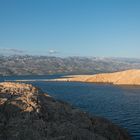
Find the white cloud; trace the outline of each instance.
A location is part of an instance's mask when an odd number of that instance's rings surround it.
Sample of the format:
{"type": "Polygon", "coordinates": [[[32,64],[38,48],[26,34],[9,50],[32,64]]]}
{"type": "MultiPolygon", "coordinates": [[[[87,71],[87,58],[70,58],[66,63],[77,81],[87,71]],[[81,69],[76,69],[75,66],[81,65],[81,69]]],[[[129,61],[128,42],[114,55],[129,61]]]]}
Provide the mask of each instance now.
{"type": "Polygon", "coordinates": [[[25,52],[25,51],[20,49],[14,48],[0,48],[0,52],[3,53],[11,53],[14,54],[12,53],[18,54],[16,53],[21,54],[25,52]]]}
{"type": "Polygon", "coordinates": [[[55,50],[51,49],[50,51],[49,49],[49,54],[58,54],[59,52],[55,50]]]}

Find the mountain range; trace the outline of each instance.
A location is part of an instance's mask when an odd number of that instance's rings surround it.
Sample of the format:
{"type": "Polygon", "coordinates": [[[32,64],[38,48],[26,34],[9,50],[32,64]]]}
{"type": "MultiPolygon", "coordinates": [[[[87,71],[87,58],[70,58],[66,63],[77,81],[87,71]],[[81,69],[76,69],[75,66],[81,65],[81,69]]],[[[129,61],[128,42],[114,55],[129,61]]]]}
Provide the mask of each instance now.
{"type": "Polygon", "coordinates": [[[63,58],[59,57],[43,56],[31,56],[27,55],[21,56],[2,56],[1,54],[0,59],[0,74],[1,76],[20,75],[38,75],[57,74],[94,74],[101,73],[114,72],[123,70],[134,69],[139,69],[140,67],[140,59],[130,58],[114,58],[94,57],[69,57],[63,58]]]}

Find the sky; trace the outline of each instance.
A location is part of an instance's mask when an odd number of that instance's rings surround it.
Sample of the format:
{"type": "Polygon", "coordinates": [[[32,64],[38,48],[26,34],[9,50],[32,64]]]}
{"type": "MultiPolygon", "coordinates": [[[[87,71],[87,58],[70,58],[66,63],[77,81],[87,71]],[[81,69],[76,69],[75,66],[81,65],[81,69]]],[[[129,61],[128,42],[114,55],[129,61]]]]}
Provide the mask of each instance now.
{"type": "Polygon", "coordinates": [[[17,54],[46,55],[66,57],[69,56],[77,56],[100,57],[131,57],[140,58],[140,0],[0,0],[0,54],[17,54]]]}

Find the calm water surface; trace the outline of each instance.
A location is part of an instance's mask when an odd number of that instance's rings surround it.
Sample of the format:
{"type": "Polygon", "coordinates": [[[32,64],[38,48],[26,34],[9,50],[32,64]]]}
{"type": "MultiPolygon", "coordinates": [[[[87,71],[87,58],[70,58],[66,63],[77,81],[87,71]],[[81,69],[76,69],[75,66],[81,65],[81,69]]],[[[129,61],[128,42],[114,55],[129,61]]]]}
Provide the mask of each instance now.
{"type": "MultiPolygon", "coordinates": [[[[80,83],[81,82],[76,83],[72,82],[44,82],[39,81],[35,82],[29,82],[36,86],[40,87],[43,91],[60,100],[66,101],[82,110],[89,112],[91,114],[104,117],[121,126],[128,129],[129,132],[132,136],[134,140],[140,140],[140,87],[126,86],[128,87],[122,87],[110,85],[102,84],[80,83]]],[[[31,77],[22,77],[22,79],[41,79],[50,78],[52,77],[50,76],[41,76],[43,77],[38,76],[34,77],[33,76],[31,77]]],[[[21,79],[21,77],[6,77],[6,81],[7,80],[21,79]]],[[[2,78],[1,76],[0,80],[3,81],[3,78],[5,79],[5,77],[2,78]]],[[[57,75],[58,76],[53,76],[52,78],[55,78],[59,76],[57,75]]]]}

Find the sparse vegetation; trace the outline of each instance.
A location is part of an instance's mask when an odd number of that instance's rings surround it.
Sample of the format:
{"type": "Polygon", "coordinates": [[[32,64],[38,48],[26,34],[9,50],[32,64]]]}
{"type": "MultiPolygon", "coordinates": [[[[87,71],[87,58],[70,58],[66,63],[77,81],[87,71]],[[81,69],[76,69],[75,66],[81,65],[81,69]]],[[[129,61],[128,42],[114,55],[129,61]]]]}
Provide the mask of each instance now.
{"type": "Polygon", "coordinates": [[[100,58],[92,57],[94,58],[76,57],[72,57],[62,58],[58,57],[40,56],[30,56],[27,55],[23,56],[1,56],[0,59],[0,64],[1,62],[0,69],[0,75],[4,75],[2,76],[9,75],[37,75],[56,74],[92,74],[106,72],[110,72],[124,70],[129,69],[140,68],[140,59],[135,59],[115,58],[100,58]]]}

